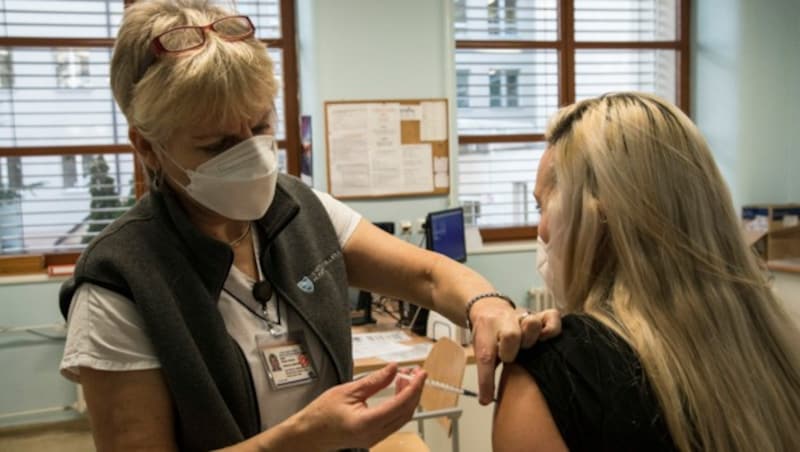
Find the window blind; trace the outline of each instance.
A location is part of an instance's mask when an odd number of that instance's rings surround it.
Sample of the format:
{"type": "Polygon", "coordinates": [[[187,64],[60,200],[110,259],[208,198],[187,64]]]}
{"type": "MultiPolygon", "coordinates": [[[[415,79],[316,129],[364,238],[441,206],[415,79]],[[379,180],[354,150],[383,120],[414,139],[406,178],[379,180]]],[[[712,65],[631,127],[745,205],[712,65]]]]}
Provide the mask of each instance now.
{"type": "Polygon", "coordinates": [[[674,103],[676,99],[677,53],[673,50],[616,50],[577,50],[575,58],[575,87],[576,101],[614,91],[639,91],[658,95],[674,103]]]}
{"type": "Polygon", "coordinates": [[[532,195],[538,162],[544,150],[544,144],[519,137],[510,142],[504,137],[539,135],[543,133],[549,116],[559,107],[558,0],[463,0],[454,2],[454,34],[458,45],[455,53],[458,133],[460,138],[458,165],[458,198],[464,209],[467,223],[484,228],[498,228],[536,225],[540,219],[532,195]],[[531,41],[548,43],[552,48],[530,45],[531,41]]]}
{"type": "Polygon", "coordinates": [[[115,38],[124,8],[123,0],[2,0],[0,14],[0,35],[11,37],[89,38],[115,38]]]}
{"type": "Polygon", "coordinates": [[[115,104],[109,85],[109,65],[111,48],[29,48],[13,47],[0,50],[9,56],[9,71],[12,80],[0,90],[1,105],[0,110],[0,147],[68,146],[127,143],[127,126],[124,117],[115,104]]]}
{"type": "Polygon", "coordinates": [[[677,0],[575,0],[574,19],[575,41],[667,41],[676,39],[677,27],[677,0]]]}
{"type": "Polygon", "coordinates": [[[458,166],[459,176],[459,199],[464,207],[466,220],[470,224],[482,227],[525,226],[538,224],[539,216],[532,193],[535,185],[536,168],[545,148],[542,142],[518,143],[461,144],[460,153],[458,166]]]}
{"type": "MultiPolygon", "coordinates": [[[[128,125],[115,103],[109,85],[109,65],[112,47],[67,47],[61,38],[85,39],[114,38],[124,9],[124,0],[4,0],[0,5],[0,38],[47,38],[53,45],[30,47],[0,45],[0,255],[77,251],[135,202],[134,155],[118,146],[128,144],[128,125]],[[53,155],[41,155],[46,148],[53,155]]],[[[237,1],[240,13],[250,15],[258,30],[258,38],[275,40],[268,51],[275,64],[276,78],[283,79],[283,49],[280,43],[280,11],[278,1],[237,1]]],[[[285,140],[284,93],[282,88],[275,102],[279,120],[276,136],[285,140]]],[[[280,160],[285,170],[286,152],[282,150],[280,160]]]]}
{"type": "Polygon", "coordinates": [[[470,50],[462,49],[455,52],[456,69],[463,76],[457,79],[458,107],[457,123],[459,135],[495,135],[529,133],[542,133],[548,117],[558,106],[558,56],[556,50],[540,50],[490,49],[470,50]]]}
{"type": "Polygon", "coordinates": [[[8,157],[0,157],[0,243],[0,254],[11,254],[78,251],[104,227],[127,210],[135,201],[133,165],[133,155],[126,154],[67,155],[8,157]]]}
{"type": "Polygon", "coordinates": [[[454,7],[454,24],[455,38],[459,40],[516,40],[553,41],[557,39],[558,27],[557,19],[558,13],[558,0],[483,0],[479,1],[467,0],[455,0],[454,7]]]}
{"type": "Polygon", "coordinates": [[[672,0],[453,0],[453,31],[456,42],[455,69],[457,120],[459,139],[458,176],[458,196],[470,222],[483,228],[509,229],[535,225],[540,221],[532,195],[539,160],[545,148],[544,134],[548,121],[561,105],[615,91],[632,90],[653,93],[673,102],[679,101],[680,52],[675,43],[687,37],[679,35],[679,10],[687,3],[672,0]],[[573,36],[563,35],[571,29],[573,36]]]}
{"type": "Polygon", "coordinates": [[[280,6],[277,0],[268,1],[260,0],[239,0],[235,2],[235,7],[238,13],[249,16],[256,28],[256,36],[260,39],[275,39],[281,37],[281,17],[280,6]]]}

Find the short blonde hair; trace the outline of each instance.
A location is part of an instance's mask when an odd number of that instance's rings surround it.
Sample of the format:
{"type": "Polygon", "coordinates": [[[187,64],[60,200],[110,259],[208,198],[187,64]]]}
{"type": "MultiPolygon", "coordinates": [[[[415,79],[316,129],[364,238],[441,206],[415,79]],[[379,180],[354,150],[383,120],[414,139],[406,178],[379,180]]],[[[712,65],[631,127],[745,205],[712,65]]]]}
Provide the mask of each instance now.
{"type": "Polygon", "coordinates": [[[118,34],[111,63],[111,87],[116,100],[131,126],[136,127],[145,138],[161,142],[168,140],[176,130],[210,123],[221,124],[250,119],[263,114],[273,101],[279,86],[273,72],[273,64],[266,51],[266,46],[254,37],[241,41],[230,42],[220,38],[213,31],[207,35],[206,47],[187,55],[165,55],[157,58],[150,49],[152,38],[174,27],[185,25],[205,25],[232,13],[205,0],[140,0],[126,9],[118,34]]]}

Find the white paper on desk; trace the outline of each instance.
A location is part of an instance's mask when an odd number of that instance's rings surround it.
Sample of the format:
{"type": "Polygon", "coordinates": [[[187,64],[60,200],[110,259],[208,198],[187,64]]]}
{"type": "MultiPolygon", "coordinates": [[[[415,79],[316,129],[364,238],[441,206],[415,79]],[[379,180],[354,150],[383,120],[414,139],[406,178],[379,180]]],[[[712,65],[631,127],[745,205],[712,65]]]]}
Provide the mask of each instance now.
{"type": "Polygon", "coordinates": [[[422,113],[422,117],[420,125],[420,141],[443,141],[447,139],[447,124],[446,103],[443,101],[436,101],[432,102],[421,102],[422,113]]]}
{"type": "Polygon", "coordinates": [[[357,333],[352,335],[353,352],[353,359],[359,359],[373,357],[383,354],[392,353],[405,352],[413,347],[400,343],[412,339],[405,333],[401,331],[390,331],[388,332],[362,333],[357,333]]]}
{"type": "Polygon", "coordinates": [[[420,361],[426,359],[429,354],[433,344],[429,343],[421,343],[409,346],[409,350],[382,353],[374,357],[387,362],[397,362],[420,361]]]}

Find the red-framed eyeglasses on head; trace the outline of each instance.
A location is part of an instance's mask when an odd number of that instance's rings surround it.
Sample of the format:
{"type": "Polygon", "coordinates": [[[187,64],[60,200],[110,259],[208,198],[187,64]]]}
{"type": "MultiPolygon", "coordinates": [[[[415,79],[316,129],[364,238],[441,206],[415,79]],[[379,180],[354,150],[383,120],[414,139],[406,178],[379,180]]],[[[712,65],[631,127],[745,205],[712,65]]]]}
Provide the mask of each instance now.
{"type": "Polygon", "coordinates": [[[212,31],[216,33],[222,38],[228,41],[237,41],[246,39],[254,35],[255,27],[248,16],[239,15],[222,18],[204,26],[178,26],[156,36],[151,42],[151,49],[156,57],[168,53],[179,53],[199,48],[205,45],[207,32],[212,31]]]}

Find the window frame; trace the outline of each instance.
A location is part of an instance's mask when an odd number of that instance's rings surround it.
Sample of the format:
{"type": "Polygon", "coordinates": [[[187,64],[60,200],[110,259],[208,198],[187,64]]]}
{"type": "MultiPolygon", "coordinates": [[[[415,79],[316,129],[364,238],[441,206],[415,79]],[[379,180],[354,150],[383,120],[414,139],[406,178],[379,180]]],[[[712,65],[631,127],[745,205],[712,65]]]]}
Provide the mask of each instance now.
{"type": "MultiPolygon", "coordinates": [[[[675,38],[671,40],[649,41],[575,41],[574,0],[558,0],[558,31],[556,41],[520,40],[487,40],[455,39],[455,52],[459,50],[509,49],[522,50],[547,49],[556,51],[558,55],[559,84],[558,89],[559,107],[575,103],[575,56],[577,51],[589,49],[600,50],[672,50],[676,52],[676,103],[686,114],[690,116],[690,36],[691,0],[676,0],[677,8],[675,38]]],[[[458,133],[458,145],[522,142],[544,142],[544,133],[538,133],[494,135],[480,134],[462,134],[458,133]]],[[[479,230],[485,242],[499,241],[528,240],[537,238],[537,226],[516,226],[514,227],[484,227],[479,230]]],[[[505,91],[501,88],[501,97],[505,97],[505,91]]],[[[505,17],[505,11],[501,15],[498,10],[497,16],[505,17]]],[[[489,21],[490,29],[494,25],[489,21]]]]}
{"type": "MultiPolygon", "coordinates": [[[[299,176],[300,170],[300,121],[298,65],[295,20],[296,12],[294,0],[279,0],[281,34],[280,38],[260,39],[271,49],[280,50],[282,54],[284,116],[285,138],[277,141],[278,147],[286,151],[287,173],[299,176]]],[[[147,190],[142,164],[131,145],[108,144],[103,145],[53,146],[19,147],[0,147],[0,157],[61,156],[75,156],[89,154],[132,154],[134,158],[134,180],[136,199],[140,198],[147,190]]],[[[0,256],[0,276],[39,273],[47,273],[48,267],[58,265],[74,265],[80,255],[80,252],[52,252],[50,253],[35,253],[0,256]]],[[[33,37],[0,37],[0,49],[18,47],[41,48],[73,50],[83,48],[112,48],[115,42],[114,38],[55,38],[33,37]]],[[[136,1],[135,0],[116,0],[124,3],[125,8],[136,1]]],[[[13,80],[13,72],[9,77],[13,80]]],[[[9,88],[13,89],[13,81],[9,88]]]]}

